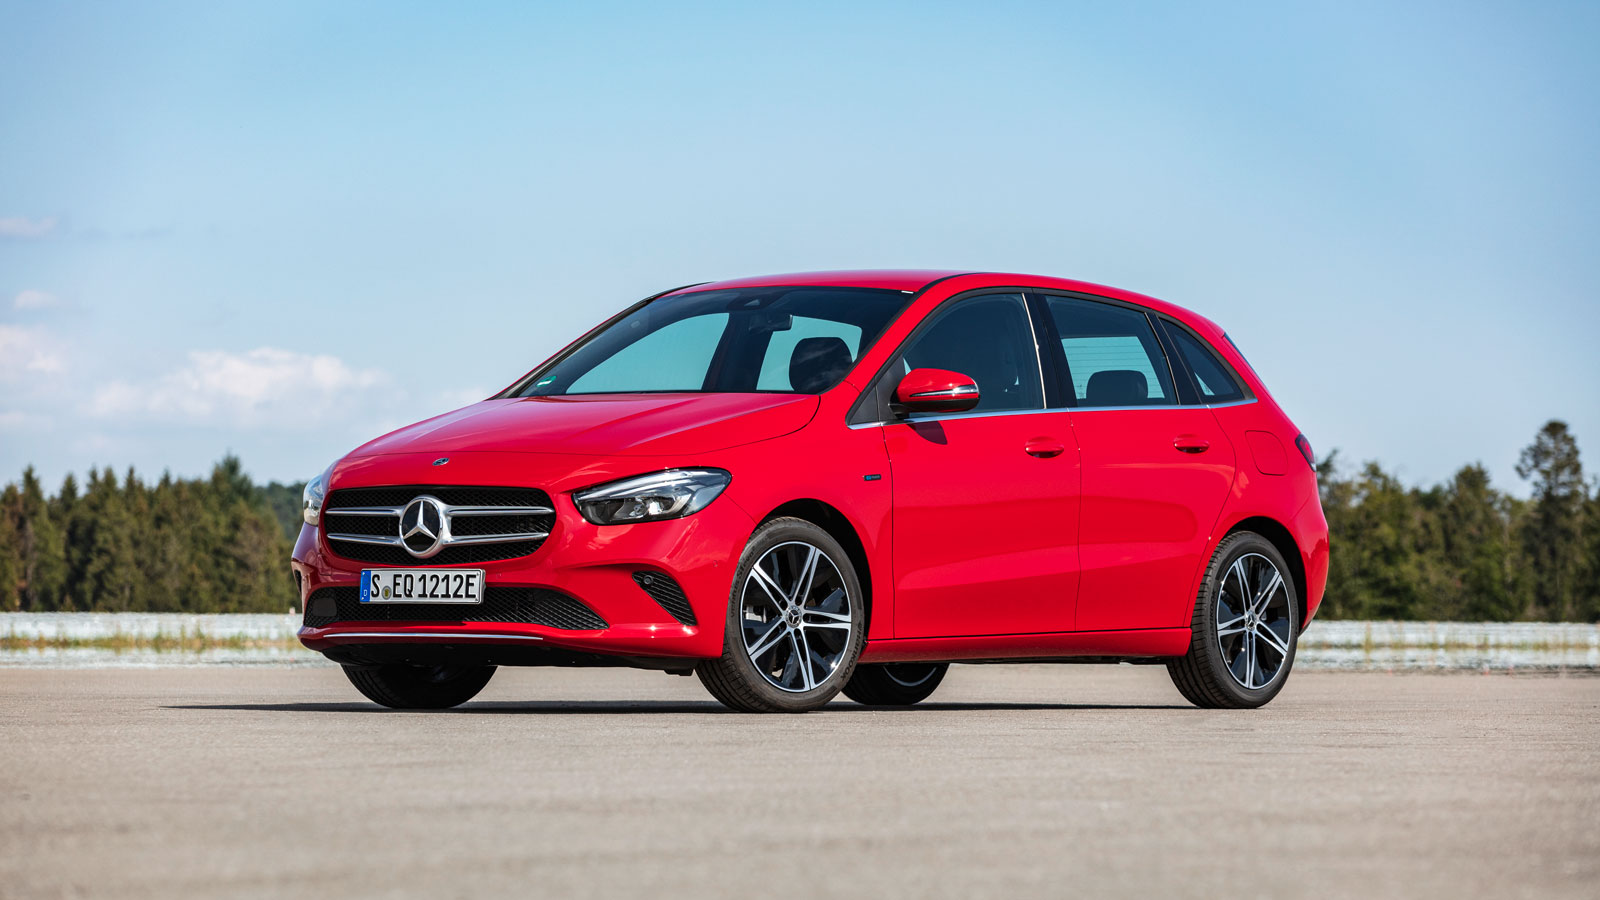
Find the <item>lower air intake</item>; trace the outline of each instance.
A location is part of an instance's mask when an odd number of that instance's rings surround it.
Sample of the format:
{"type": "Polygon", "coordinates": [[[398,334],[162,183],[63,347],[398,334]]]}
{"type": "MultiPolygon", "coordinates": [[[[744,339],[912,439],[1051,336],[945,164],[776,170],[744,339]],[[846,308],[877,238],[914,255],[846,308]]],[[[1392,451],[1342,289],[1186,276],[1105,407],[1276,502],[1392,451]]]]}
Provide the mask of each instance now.
{"type": "Polygon", "coordinates": [[[670,576],[657,572],[642,571],[633,573],[633,580],[654,600],[675,619],[685,625],[697,625],[697,620],[682,588],[670,576]]]}
{"type": "Polygon", "coordinates": [[[486,586],[483,603],[471,605],[457,604],[364,604],[360,602],[359,587],[351,585],[321,588],[312,594],[306,606],[304,626],[318,628],[345,622],[511,623],[533,624],[564,630],[597,630],[607,628],[607,623],[589,607],[577,599],[556,591],[532,587],[486,586]]]}

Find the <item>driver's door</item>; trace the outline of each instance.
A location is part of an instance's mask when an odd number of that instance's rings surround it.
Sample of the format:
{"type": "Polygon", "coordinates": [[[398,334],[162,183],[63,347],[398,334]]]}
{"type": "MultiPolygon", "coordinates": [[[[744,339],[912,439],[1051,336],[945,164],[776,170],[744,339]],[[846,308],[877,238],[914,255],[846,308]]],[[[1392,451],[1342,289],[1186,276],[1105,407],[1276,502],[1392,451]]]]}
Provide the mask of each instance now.
{"type": "Polygon", "coordinates": [[[1037,350],[1023,295],[1011,293],[970,296],[945,305],[909,340],[885,376],[896,380],[912,368],[946,369],[967,375],[979,385],[981,402],[970,412],[908,416],[883,426],[893,482],[893,544],[896,638],[1060,632],[1072,630],[1078,580],[1079,455],[1067,411],[1046,411],[1037,350]]]}

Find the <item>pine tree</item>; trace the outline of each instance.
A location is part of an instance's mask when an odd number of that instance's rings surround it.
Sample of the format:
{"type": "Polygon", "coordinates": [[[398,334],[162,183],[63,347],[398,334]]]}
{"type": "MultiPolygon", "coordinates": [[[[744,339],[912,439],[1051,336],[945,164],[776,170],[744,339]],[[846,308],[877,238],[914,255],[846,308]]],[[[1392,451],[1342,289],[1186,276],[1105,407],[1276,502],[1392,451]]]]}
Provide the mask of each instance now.
{"type": "Polygon", "coordinates": [[[19,608],[36,611],[59,609],[67,575],[65,536],[59,522],[59,514],[53,511],[34,469],[30,466],[24,470],[19,497],[19,506],[16,532],[22,565],[19,589],[19,608]]]}
{"type": "Polygon", "coordinates": [[[1532,483],[1532,507],[1521,529],[1523,564],[1529,576],[1530,602],[1526,617],[1568,621],[1576,613],[1575,592],[1582,562],[1581,526],[1587,494],[1577,445],[1565,422],[1551,419],[1540,431],[1533,442],[1522,451],[1516,469],[1518,476],[1532,483]]]}
{"type": "Polygon", "coordinates": [[[21,608],[21,589],[24,582],[20,530],[22,522],[21,494],[14,484],[8,484],[0,494],[0,612],[15,611],[21,608]]]}
{"type": "Polygon", "coordinates": [[[1591,494],[1585,505],[1582,542],[1583,558],[1577,590],[1577,620],[1588,622],[1600,621],[1600,480],[1592,486],[1591,494]]]}
{"type": "Polygon", "coordinates": [[[1459,470],[1448,487],[1439,518],[1443,540],[1443,566],[1453,576],[1456,586],[1456,596],[1448,608],[1439,611],[1439,617],[1473,620],[1508,621],[1515,618],[1521,610],[1513,590],[1509,564],[1511,547],[1510,517],[1504,498],[1491,486],[1489,474],[1481,464],[1472,464],[1459,470]]]}

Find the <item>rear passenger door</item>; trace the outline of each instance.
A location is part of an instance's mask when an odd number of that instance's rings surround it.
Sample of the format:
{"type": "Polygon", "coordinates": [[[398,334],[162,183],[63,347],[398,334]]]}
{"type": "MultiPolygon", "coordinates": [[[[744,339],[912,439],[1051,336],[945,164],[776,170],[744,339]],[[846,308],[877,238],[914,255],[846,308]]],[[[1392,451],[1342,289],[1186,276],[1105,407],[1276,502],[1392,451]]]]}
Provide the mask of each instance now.
{"type": "Polygon", "coordinates": [[[1079,536],[1080,588],[1074,624],[1078,632],[1183,626],[1189,624],[1194,601],[1191,588],[1234,476],[1235,453],[1211,410],[1197,403],[1184,404],[1175,385],[1174,368],[1169,363],[1152,317],[1137,306],[1079,296],[1041,295],[1054,361],[1081,454],[1082,490],[1079,536]]]}

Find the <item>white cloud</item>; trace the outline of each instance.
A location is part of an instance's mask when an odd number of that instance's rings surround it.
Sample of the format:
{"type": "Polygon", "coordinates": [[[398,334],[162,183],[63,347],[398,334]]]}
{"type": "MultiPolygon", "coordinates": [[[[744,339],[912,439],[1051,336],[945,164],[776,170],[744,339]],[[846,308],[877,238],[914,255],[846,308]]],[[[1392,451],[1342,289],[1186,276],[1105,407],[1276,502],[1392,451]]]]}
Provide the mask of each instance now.
{"type": "Polygon", "coordinates": [[[56,218],[48,218],[35,220],[24,217],[6,217],[0,219],[0,238],[35,238],[42,237],[53,231],[57,223],[56,218]]]}
{"type": "Polygon", "coordinates": [[[65,365],[57,342],[40,329],[4,324],[0,324],[0,382],[15,382],[30,376],[59,374],[64,371],[65,365]]]}
{"type": "Polygon", "coordinates": [[[14,297],[13,306],[17,310],[30,309],[39,309],[51,307],[56,305],[60,302],[56,296],[40,290],[27,289],[20,292],[14,297]]]}
{"type": "Polygon", "coordinates": [[[97,389],[85,409],[92,416],[107,418],[151,418],[242,425],[272,423],[278,425],[326,421],[368,407],[376,389],[389,382],[383,371],[353,369],[335,356],[306,354],[279,348],[264,347],[243,353],[220,351],[192,351],[186,365],[143,384],[115,380],[97,389]]]}

